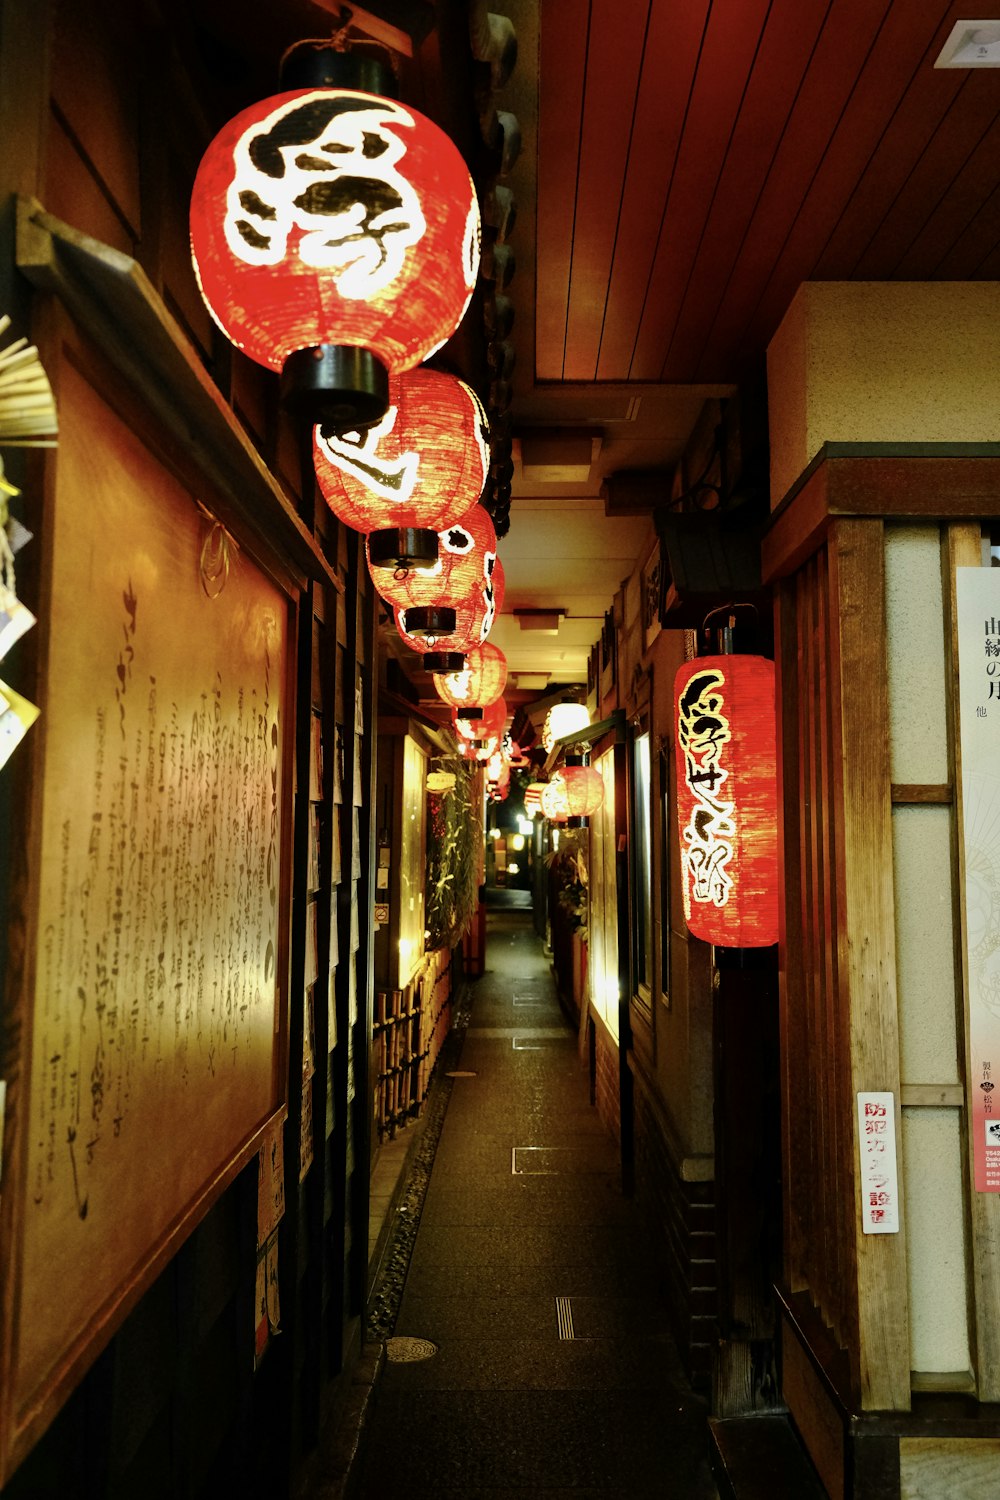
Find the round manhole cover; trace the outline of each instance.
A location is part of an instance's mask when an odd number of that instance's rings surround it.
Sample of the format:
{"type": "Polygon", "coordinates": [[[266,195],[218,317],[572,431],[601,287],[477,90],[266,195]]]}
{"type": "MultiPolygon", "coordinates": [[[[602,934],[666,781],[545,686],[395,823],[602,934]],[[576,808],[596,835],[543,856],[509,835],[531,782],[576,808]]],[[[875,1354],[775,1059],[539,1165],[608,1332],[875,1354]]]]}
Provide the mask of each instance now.
{"type": "Polygon", "coordinates": [[[432,1358],[438,1351],[437,1346],[427,1339],[405,1336],[396,1336],[387,1340],[385,1344],[386,1357],[389,1362],[414,1362],[432,1358]]]}

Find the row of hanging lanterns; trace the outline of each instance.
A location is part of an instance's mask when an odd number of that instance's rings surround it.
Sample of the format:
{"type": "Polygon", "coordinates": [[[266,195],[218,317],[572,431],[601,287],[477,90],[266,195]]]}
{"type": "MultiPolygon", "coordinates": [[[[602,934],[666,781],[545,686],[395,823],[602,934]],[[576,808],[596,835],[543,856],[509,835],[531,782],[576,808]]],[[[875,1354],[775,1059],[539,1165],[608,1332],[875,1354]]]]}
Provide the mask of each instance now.
{"type": "Polygon", "coordinates": [[[313,460],[318,486],[337,518],[366,536],[366,554],[375,589],[392,608],[399,635],[431,671],[457,671],[467,650],[483,645],[501,604],[502,584],[493,523],[481,500],[490,464],[488,421],[476,392],[456,377],[421,366],[455,331],[468,305],[478,274],[481,230],[475,189],[461,153],[433,121],[389,98],[391,74],[377,60],[335,50],[330,44],[305,43],[291,51],[282,67],[282,92],[241,112],[218,133],[199,166],[191,201],[191,241],[196,274],[209,311],[232,342],[257,362],[280,372],[283,404],[313,426],[313,460]]]}

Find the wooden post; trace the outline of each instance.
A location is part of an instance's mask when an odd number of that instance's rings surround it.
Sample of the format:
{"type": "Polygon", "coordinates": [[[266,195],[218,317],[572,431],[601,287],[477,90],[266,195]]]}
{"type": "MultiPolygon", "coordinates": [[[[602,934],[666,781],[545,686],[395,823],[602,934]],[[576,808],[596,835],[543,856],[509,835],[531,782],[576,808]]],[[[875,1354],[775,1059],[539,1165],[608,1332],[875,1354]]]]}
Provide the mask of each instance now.
{"type": "MultiPolygon", "coordinates": [[[[829,544],[832,660],[839,766],[834,767],[835,806],[842,825],[837,838],[837,925],[841,938],[840,995],[848,1010],[851,1094],[872,1090],[892,1092],[896,1103],[896,1140],[900,1140],[900,1084],[897,1015],[884,575],[884,527],[879,519],[835,521],[829,544]]],[[[864,1235],[857,1192],[858,1140],[854,1140],[854,1249],[856,1257],[859,1348],[853,1362],[863,1409],[910,1409],[910,1385],[907,1280],[904,1233],[864,1235]]]]}

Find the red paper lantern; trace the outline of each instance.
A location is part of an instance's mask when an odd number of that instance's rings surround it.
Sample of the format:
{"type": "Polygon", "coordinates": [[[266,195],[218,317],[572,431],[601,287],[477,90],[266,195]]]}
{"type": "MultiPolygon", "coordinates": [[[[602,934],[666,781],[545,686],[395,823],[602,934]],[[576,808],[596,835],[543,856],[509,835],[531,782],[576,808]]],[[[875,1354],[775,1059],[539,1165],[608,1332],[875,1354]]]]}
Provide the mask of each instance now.
{"type": "Polygon", "coordinates": [[[544,785],[541,795],[540,805],[542,814],[551,822],[565,823],[569,816],[564,784],[557,777],[544,785]]]}
{"type": "Polygon", "coordinates": [[[526,816],[533,817],[541,812],[541,799],[547,783],[537,782],[527,784],[524,793],[524,804],[526,816]]]}
{"type": "Polygon", "coordinates": [[[603,778],[594,767],[579,765],[567,765],[560,770],[554,780],[561,783],[568,816],[574,818],[588,818],[598,811],[603,804],[605,793],[603,778]]]}
{"type": "MultiPolygon", "coordinates": [[[[388,529],[418,529],[439,532],[462,518],[481,498],[490,462],[488,420],[477,395],[467,384],[448,374],[422,368],[389,377],[389,405],[382,419],[368,428],[345,432],[327,423],[314,431],[314,465],[319,487],[332,511],[354,530],[373,534],[388,529]]],[[[375,566],[384,560],[369,538],[369,566],[378,589],[387,599],[386,580],[391,582],[395,566],[375,566]]]]}
{"type": "Polygon", "coordinates": [[[776,740],[773,662],[754,655],[707,656],[685,663],[675,678],[677,797],[685,919],[692,934],[704,940],[725,947],[768,946],[778,939],[776,740]]]}
{"type": "Polygon", "coordinates": [[[369,570],[377,591],[386,600],[401,609],[432,608],[441,605],[456,607],[473,596],[482,585],[486,560],[496,557],[497,537],[491,517],[482,505],[474,504],[463,512],[460,518],[437,533],[437,558],[429,567],[414,568],[374,566],[369,558],[369,570]]]}
{"type": "Polygon", "coordinates": [[[294,357],[296,375],[318,361],[313,351],[330,348],[367,351],[381,367],[379,399],[372,410],[353,411],[358,420],[374,420],[385,408],[385,373],[414,368],[451,336],[461,320],[478,276],[480,226],[475,190],[463,158],[447,134],[420,113],[382,96],[354,88],[306,87],[278,93],[240,112],[219,132],[203,157],[195,181],[191,204],[191,241],[195,267],[204,301],[227,337],[254,361],[279,371],[294,357]]]}
{"type": "Polygon", "coordinates": [[[482,716],[478,719],[463,718],[453,711],[452,722],[457,735],[468,740],[498,738],[502,736],[508,713],[508,709],[505,698],[501,697],[485,707],[482,716]]]}
{"type": "Polygon", "coordinates": [[[411,649],[434,658],[428,669],[439,673],[460,670],[464,662],[442,662],[441,657],[454,653],[460,654],[483,643],[502,604],[504,585],[503,569],[495,553],[487,553],[481,556],[481,576],[471,595],[453,605],[454,623],[450,629],[426,629],[427,615],[422,607],[405,610],[395,606],[394,617],[400,636],[411,649]]]}
{"type": "Polygon", "coordinates": [[[460,711],[464,708],[475,707],[485,708],[502,695],[507,680],[507,659],[500,649],[488,641],[467,652],[466,667],[461,672],[446,674],[436,674],[434,678],[435,690],[445,703],[460,711]]]}

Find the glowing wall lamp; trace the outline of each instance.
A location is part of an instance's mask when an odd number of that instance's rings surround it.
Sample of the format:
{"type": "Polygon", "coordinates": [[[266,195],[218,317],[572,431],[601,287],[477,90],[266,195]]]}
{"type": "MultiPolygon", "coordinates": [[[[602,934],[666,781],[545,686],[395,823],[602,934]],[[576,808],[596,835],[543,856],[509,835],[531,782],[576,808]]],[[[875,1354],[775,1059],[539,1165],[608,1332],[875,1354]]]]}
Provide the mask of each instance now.
{"type": "Polygon", "coordinates": [[[690,932],[708,942],[725,947],[768,946],[778,939],[776,740],[773,661],[747,654],[701,657],[683,664],[675,679],[677,792],[684,912],[690,932]]]}
{"type": "Polygon", "coordinates": [[[202,297],[225,335],[250,358],[281,373],[283,397],[291,409],[344,428],[380,419],[388,404],[388,374],[418,366],[456,330],[476,284],[481,227],[476,194],[464,159],[448,136],[427,118],[387,97],[391,74],[374,60],[305,44],[290,53],[282,72],[283,91],[238,113],[217,135],[202,158],[193,188],[190,216],[192,252],[202,297]]]}

